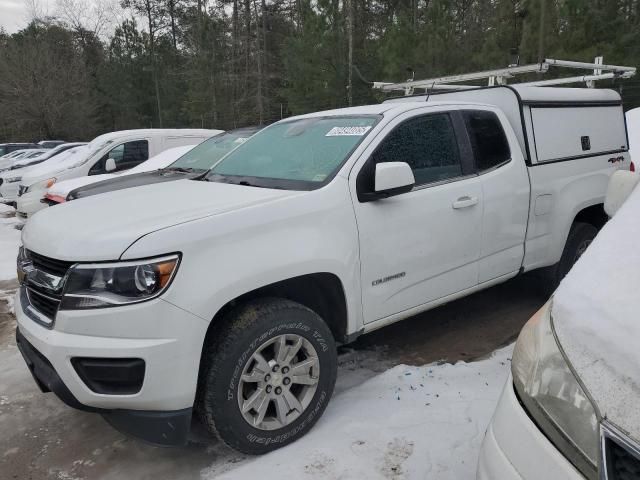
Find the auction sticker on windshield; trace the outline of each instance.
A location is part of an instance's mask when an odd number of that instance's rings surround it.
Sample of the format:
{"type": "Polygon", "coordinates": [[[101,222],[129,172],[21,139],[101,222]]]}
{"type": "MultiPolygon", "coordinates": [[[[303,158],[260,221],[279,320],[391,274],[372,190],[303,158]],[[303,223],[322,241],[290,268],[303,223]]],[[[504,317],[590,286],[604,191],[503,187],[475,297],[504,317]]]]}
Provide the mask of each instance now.
{"type": "Polygon", "coordinates": [[[369,126],[348,126],[346,127],[334,127],[324,136],[362,136],[373,127],[369,126]]]}

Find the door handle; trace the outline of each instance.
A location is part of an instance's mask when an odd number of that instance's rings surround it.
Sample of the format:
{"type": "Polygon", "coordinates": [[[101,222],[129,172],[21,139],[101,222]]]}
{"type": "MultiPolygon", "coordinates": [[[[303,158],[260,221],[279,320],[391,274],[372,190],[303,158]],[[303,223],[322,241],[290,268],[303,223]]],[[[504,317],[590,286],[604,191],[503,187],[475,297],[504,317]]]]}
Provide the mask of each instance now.
{"type": "Polygon", "coordinates": [[[467,208],[476,205],[478,202],[478,197],[464,196],[457,199],[457,200],[453,202],[452,206],[454,209],[458,209],[467,208]]]}

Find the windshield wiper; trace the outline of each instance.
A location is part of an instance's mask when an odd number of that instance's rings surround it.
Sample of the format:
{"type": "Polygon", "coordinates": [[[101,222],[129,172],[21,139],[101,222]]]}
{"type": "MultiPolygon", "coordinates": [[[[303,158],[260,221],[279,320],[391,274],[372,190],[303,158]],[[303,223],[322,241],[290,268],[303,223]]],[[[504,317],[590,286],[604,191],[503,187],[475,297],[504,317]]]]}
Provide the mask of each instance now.
{"type": "Polygon", "coordinates": [[[243,178],[237,178],[220,174],[214,174],[212,175],[203,177],[202,180],[209,182],[214,182],[245,186],[260,188],[274,188],[252,183],[243,178]]]}
{"type": "Polygon", "coordinates": [[[162,173],[169,172],[190,173],[194,172],[194,168],[176,167],[167,167],[165,168],[160,169],[161,174],[162,173]]]}

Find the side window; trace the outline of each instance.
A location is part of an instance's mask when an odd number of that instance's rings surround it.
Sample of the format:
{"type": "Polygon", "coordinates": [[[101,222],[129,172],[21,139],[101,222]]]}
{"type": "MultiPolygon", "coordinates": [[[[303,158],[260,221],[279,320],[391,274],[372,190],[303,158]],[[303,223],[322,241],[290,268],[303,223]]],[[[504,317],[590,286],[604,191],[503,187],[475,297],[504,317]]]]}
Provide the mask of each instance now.
{"type": "Polygon", "coordinates": [[[432,114],[408,120],[397,127],[384,139],[372,156],[374,164],[399,161],[408,163],[414,174],[416,185],[421,185],[454,178],[462,175],[462,165],[453,125],[448,114],[432,114]]]}
{"type": "Polygon", "coordinates": [[[119,161],[116,159],[117,170],[122,170],[134,167],[135,166],[148,159],[148,142],[144,139],[139,141],[134,141],[123,144],[124,149],[123,152],[122,157],[119,161]]]}
{"type": "Polygon", "coordinates": [[[509,145],[501,124],[495,112],[477,110],[475,111],[465,111],[464,114],[465,121],[473,149],[477,170],[481,172],[507,162],[511,157],[509,145]]]}
{"type": "Polygon", "coordinates": [[[126,170],[134,167],[148,159],[148,140],[137,140],[128,142],[115,146],[90,168],[89,175],[106,173],[105,165],[108,158],[114,159],[116,166],[116,171],[126,170]]]}

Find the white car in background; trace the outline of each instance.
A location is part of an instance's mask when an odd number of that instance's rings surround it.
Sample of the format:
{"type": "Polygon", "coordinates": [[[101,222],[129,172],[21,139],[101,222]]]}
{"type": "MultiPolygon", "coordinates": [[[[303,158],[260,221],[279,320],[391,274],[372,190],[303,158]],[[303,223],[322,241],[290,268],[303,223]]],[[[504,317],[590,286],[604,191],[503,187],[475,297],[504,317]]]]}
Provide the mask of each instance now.
{"type": "Polygon", "coordinates": [[[85,145],[88,143],[86,142],[73,142],[59,145],[50,149],[45,150],[45,152],[35,157],[29,158],[23,158],[16,161],[14,163],[10,168],[12,170],[23,168],[41,163],[59,155],[60,154],[72,148],[85,145]]]}
{"type": "Polygon", "coordinates": [[[253,126],[240,128],[224,132],[198,144],[197,148],[189,147],[179,147],[168,150],[132,169],[122,174],[107,174],[89,177],[83,177],[54,184],[47,192],[44,201],[51,206],[68,201],[119,190],[138,187],[156,183],[165,183],[185,179],[194,179],[201,176],[222,158],[260,130],[262,127],[253,126]]]}
{"type": "Polygon", "coordinates": [[[0,158],[0,172],[10,168],[16,161],[21,160],[38,157],[49,151],[46,149],[25,149],[21,150],[17,150],[0,158]]]}
{"type": "MultiPolygon", "coordinates": [[[[75,178],[117,172],[132,168],[167,149],[179,146],[196,144],[223,132],[220,130],[195,129],[137,129],[112,132],[97,137],[88,144],[83,152],[72,159],[67,159],[63,162],[47,163],[35,166],[22,177],[18,193],[19,197],[29,193],[28,201],[22,204],[36,205],[43,199],[47,189],[59,181],[75,178]]],[[[31,212],[18,209],[17,216],[26,219],[31,212]]],[[[47,204],[41,204],[40,208],[46,208],[47,204]]]]}
{"type": "Polygon", "coordinates": [[[56,159],[65,158],[65,154],[70,150],[76,147],[86,145],[86,143],[72,143],[68,144],[64,144],[54,148],[48,149],[37,155],[27,155],[17,159],[13,158],[12,163],[9,167],[0,173],[0,201],[9,204],[14,205],[18,196],[19,188],[19,183],[22,179],[22,175],[29,172],[31,167],[56,159]]]}
{"type": "Polygon", "coordinates": [[[0,160],[0,172],[5,174],[10,170],[16,170],[42,163],[65,152],[70,149],[84,145],[86,145],[86,142],[78,142],[74,143],[68,143],[49,149],[38,155],[32,156],[26,156],[15,158],[11,158],[11,162],[0,160]]]}
{"type": "Polygon", "coordinates": [[[524,327],[516,343],[512,363],[512,371],[484,440],[479,460],[477,479],[580,479],[627,480],[640,478],[640,330],[639,314],[640,258],[635,247],[640,238],[640,189],[636,188],[640,175],[620,170],[612,176],[605,206],[609,215],[617,214],[607,224],[565,278],[552,298],[524,327]]]}
{"type": "Polygon", "coordinates": [[[117,173],[110,173],[92,176],[81,177],[63,181],[55,184],[47,190],[45,197],[51,199],[59,199],[58,203],[65,201],[66,197],[72,190],[113,178],[140,173],[158,170],[166,167],[185,154],[194,148],[196,144],[177,147],[166,150],[135,167],[129,170],[117,173]]]}
{"type": "Polygon", "coordinates": [[[9,159],[11,163],[10,168],[4,170],[0,175],[0,202],[15,206],[15,202],[18,190],[18,184],[14,182],[21,180],[20,177],[13,173],[10,169],[17,161],[32,160],[44,154],[47,150],[30,149],[22,151],[13,158],[9,159]]]}

